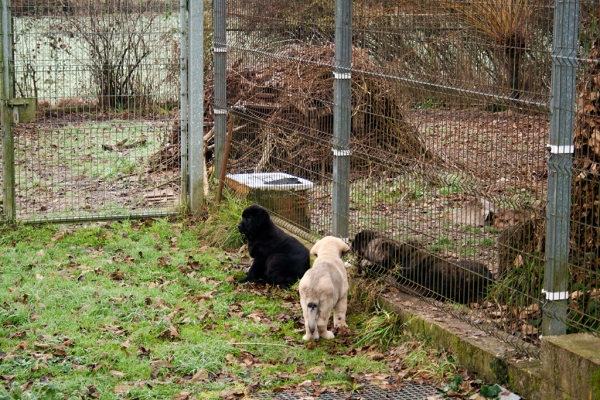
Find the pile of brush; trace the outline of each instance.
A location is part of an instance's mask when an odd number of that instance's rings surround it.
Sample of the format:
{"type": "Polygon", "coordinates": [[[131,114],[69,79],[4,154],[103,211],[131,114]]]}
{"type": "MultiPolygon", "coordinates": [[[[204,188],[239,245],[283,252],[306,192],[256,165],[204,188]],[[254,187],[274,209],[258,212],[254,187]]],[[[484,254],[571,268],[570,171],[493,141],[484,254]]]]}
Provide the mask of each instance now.
{"type": "MultiPolygon", "coordinates": [[[[292,45],[277,52],[277,61],[253,59],[245,65],[242,59],[232,64],[227,74],[227,100],[237,120],[238,129],[233,137],[231,160],[233,169],[258,172],[277,170],[312,178],[332,171],[332,155],[334,84],[333,68],[334,62],[334,50],[332,46],[292,45]]],[[[412,165],[416,162],[427,160],[431,164],[432,154],[425,147],[416,129],[403,119],[398,92],[391,81],[382,77],[353,71],[377,71],[373,60],[364,49],[353,48],[352,75],[351,165],[353,174],[374,166],[369,160],[377,159],[398,165],[412,165]]]]}

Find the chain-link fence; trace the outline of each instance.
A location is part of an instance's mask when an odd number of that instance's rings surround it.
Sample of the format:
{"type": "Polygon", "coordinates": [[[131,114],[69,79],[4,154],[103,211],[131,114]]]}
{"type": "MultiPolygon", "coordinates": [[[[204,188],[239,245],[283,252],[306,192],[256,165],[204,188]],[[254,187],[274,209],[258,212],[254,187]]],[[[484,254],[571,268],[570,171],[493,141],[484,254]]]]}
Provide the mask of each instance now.
{"type": "Polygon", "coordinates": [[[81,1],[13,0],[4,2],[3,35],[7,45],[3,54],[6,66],[14,63],[14,68],[3,68],[7,110],[13,112],[14,121],[2,125],[14,129],[14,164],[7,163],[10,156],[5,134],[3,176],[14,177],[14,194],[3,200],[3,211],[9,218],[27,221],[73,220],[153,215],[177,212],[181,202],[179,106],[180,90],[180,38],[179,1],[155,0],[141,2],[131,0],[81,1]]]}
{"type": "MultiPolygon", "coordinates": [[[[227,109],[234,122],[226,179],[232,188],[249,195],[295,225],[315,235],[358,236],[353,246],[362,259],[357,268],[367,274],[384,271],[400,286],[430,299],[432,303],[514,344],[519,349],[536,356],[543,329],[571,332],[598,332],[600,312],[599,265],[600,248],[597,163],[600,152],[598,21],[600,13],[597,3],[561,2],[563,8],[555,9],[554,2],[535,0],[468,2],[459,0],[322,2],[288,0],[270,3],[232,0],[226,2],[226,43],[215,33],[215,49],[227,46],[226,99],[207,99],[217,110],[227,109]],[[573,208],[569,203],[572,176],[573,208]],[[544,311],[551,317],[545,328],[544,311]],[[344,17],[343,4],[352,11],[344,17]],[[574,169],[569,166],[574,148],[574,169]],[[575,136],[568,118],[575,123],[575,136]],[[353,39],[345,44],[344,34],[353,39]]],[[[220,16],[219,0],[215,1],[215,19],[220,16]]],[[[215,79],[215,92],[226,82],[215,79]]],[[[221,133],[217,132],[217,160],[219,153],[221,133]]]]}

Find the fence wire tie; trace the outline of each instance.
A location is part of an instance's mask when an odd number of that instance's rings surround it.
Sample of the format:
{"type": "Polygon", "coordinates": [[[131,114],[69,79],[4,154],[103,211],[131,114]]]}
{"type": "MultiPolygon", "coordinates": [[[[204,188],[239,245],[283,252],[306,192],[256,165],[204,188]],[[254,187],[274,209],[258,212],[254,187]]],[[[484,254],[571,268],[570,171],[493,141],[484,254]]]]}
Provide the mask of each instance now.
{"type": "Polygon", "coordinates": [[[337,79],[351,79],[351,73],[347,73],[333,72],[334,78],[337,79]]]}
{"type": "Polygon", "coordinates": [[[546,301],[554,301],[567,300],[569,297],[569,293],[568,291],[558,292],[551,292],[547,291],[544,289],[542,289],[542,294],[544,294],[546,299],[546,301]]]}
{"type": "Polygon", "coordinates": [[[567,145],[569,146],[561,145],[554,145],[548,144],[546,147],[548,151],[552,154],[573,154],[574,152],[574,145],[567,145]]]}
{"type": "Polygon", "coordinates": [[[351,155],[351,151],[349,150],[344,150],[332,148],[332,152],[334,156],[349,156],[351,155]]]}
{"type": "Polygon", "coordinates": [[[213,111],[214,114],[217,115],[223,115],[227,114],[227,109],[216,109],[216,107],[213,111]]]}
{"type": "Polygon", "coordinates": [[[215,53],[225,53],[227,52],[227,48],[225,47],[213,47],[212,50],[215,53]]]}

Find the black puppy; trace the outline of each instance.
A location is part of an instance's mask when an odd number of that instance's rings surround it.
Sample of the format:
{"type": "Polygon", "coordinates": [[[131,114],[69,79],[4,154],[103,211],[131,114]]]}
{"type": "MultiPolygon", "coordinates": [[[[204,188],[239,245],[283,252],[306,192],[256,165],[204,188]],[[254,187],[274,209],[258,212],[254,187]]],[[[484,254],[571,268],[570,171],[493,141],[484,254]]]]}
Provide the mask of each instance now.
{"type": "Polygon", "coordinates": [[[254,282],[287,288],[299,280],[310,267],[310,259],[309,250],[298,240],[277,227],[271,219],[267,210],[257,205],[251,205],[242,212],[242,219],[238,225],[238,229],[246,238],[248,242],[248,249],[253,261],[246,277],[238,282],[254,282]]]}

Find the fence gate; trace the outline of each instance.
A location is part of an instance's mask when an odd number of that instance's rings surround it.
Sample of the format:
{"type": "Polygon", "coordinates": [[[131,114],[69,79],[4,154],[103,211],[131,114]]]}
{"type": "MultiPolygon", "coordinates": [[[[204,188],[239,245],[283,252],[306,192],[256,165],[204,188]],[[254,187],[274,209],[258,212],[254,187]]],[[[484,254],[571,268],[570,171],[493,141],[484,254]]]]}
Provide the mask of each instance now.
{"type": "Polygon", "coordinates": [[[177,212],[181,203],[179,104],[180,94],[180,0],[151,0],[142,2],[131,0],[89,1],[3,0],[2,31],[3,134],[2,171],[3,203],[2,214],[4,218],[28,221],[63,221],[159,215],[177,212]]]}

